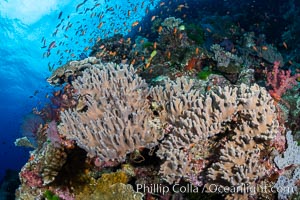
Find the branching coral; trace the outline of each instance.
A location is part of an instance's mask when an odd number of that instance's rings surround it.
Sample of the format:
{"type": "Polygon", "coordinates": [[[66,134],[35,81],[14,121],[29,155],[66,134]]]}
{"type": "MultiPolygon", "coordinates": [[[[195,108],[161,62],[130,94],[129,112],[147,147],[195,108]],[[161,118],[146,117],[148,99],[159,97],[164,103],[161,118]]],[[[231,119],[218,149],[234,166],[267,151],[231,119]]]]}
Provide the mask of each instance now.
{"type": "Polygon", "coordinates": [[[180,27],[178,26],[184,21],[179,18],[169,17],[165,19],[161,24],[163,26],[169,29],[172,29],[176,27],[180,27]]]}
{"type": "Polygon", "coordinates": [[[212,50],[214,54],[213,59],[217,62],[217,66],[220,67],[228,67],[231,62],[235,65],[241,65],[243,61],[242,60],[242,59],[238,57],[239,56],[233,54],[229,52],[224,50],[219,44],[215,44],[211,46],[211,52],[212,50]]]}
{"type": "Polygon", "coordinates": [[[280,175],[275,185],[273,186],[277,189],[278,195],[278,199],[283,200],[289,199],[294,193],[298,191],[297,184],[300,178],[300,169],[299,167],[295,169],[290,177],[288,177],[285,175],[280,175]]]}
{"type": "Polygon", "coordinates": [[[286,136],[288,145],[288,147],[284,153],[285,154],[276,156],[274,160],[279,169],[282,169],[291,165],[300,165],[300,158],[299,156],[300,152],[300,148],[297,143],[297,142],[293,140],[293,135],[292,137],[291,131],[288,131],[286,136]]]}

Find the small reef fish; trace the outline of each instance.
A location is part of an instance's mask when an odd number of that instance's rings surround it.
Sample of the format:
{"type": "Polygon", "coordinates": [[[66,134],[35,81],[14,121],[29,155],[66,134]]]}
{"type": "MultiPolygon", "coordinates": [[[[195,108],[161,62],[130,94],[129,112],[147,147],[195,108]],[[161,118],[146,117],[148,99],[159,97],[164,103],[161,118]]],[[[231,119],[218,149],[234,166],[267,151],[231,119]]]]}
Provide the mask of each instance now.
{"type": "Polygon", "coordinates": [[[40,48],[46,48],[47,47],[46,45],[46,41],[43,36],[42,43],[43,41],[43,46],[40,48]]]}
{"type": "Polygon", "coordinates": [[[114,8],[112,7],[110,7],[106,9],[106,12],[110,11],[114,11],[114,8]]]}
{"type": "Polygon", "coordinates": [[[79,56],[79,58],[83,60],[84,59],[88,57],[85,53],[81,53],[79,56]]]}
{"type": "Polygon", "coordinates": [[[52,36],[56,36],[58,32],[58,29],[56,29],[56,30],[52,35],[52,36]]]}
{"type": "Polygon", "coordinates": [[[182,10],[182,8],[190,8],[186,5],[188,4],[180,4],[179,6],[178,4],[177,10],[176,8],[175,12],[179,11],[180,13],[182,10]]]}
{"type": "Polygon", "coordinates": [[[63,13],[62,11],[61,11],[58,16],[58,19],[60,19],[63,13]]]}
{"type": "Polygon", "coordinates": [[[151,17],[151,21],[154,21],[157,16],[155,15],[151,17]]]}
{"type": "Polygon", "coordinates": [[[161,26],[159,26],[158,31],[159,34],[162,30],[164,28],[161,26]]]}
{"type": "Polygon", "coordinates": [[[103,22],[100,22],[98,26],[96,27],[99,29],[103,26],[103,22]]]}
{"type": "Polygon", "coordinates": [[[286,43],[287,42],[283,42],[283,45],[285,49],[288,49],[288,47],[286,43]]]}
{"type": "Polygon", "coordinates": [[[87,2],[87,0],[82,1],[84,2],[78,4],[76,7],[76,12],[78,12],[79,8],[87,2]]]}
{"type": "Polygon", "coordinates": [[[132,23],[132,27],[134,27],[138,25],[139,23],[140,22],[136,21],[132,23]]]}
{"type": "Polygon", "coordinates": [[[52,72],[54,67],[54,63],[51,67],[50,62],[48,62],[48,68],[49,72],[52,72]]]}
{"type": "Polygon", "coordinates": [[[206,28],[206,31],[210,33],[213,32],[208,28],[206,28]]]}
{"type": "Polygon", "coordinates": [[[57,47],[56,46],[56,42],[54,41],[53,41],[49,44],[48,51],[49,51],[53,48],[57,47]]]}
{"type": "Polygon", "coordinates": [[[154,42],[153,47],[155,50],[157,48],[157,44],[158,43],[154,42]]]}

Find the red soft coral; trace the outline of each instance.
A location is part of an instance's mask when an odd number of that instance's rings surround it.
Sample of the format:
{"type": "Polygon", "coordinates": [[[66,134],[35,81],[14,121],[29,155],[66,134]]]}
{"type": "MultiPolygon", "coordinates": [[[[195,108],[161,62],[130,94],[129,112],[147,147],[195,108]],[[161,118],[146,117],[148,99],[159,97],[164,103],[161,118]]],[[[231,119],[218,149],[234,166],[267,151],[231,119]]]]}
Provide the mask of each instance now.
{"type": "Polygon", "coordinates": [[[272,89],[269,90],[270,95],[277,101],[280,101],[281,97],[287,90],[292,88],[293,86],[297,84],[296,78],[300,77],[300,74],[299,74],[292,76],[291,77],[291,72],[292,71],[288,70],[287,71],[279,69],[280,62],[275,60],[273,70],[267,72],[267,86],[271,86],[272,89]]]}

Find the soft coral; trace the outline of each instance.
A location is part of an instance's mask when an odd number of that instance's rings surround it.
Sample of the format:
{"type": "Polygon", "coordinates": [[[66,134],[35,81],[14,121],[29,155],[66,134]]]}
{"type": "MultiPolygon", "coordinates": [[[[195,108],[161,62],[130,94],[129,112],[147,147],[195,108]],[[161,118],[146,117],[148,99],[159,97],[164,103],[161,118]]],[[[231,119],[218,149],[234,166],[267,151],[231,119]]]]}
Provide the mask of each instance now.
{"type": "Polygon", "coordinates": [[[267,72],[267,86],[271,86],[272,89],[269,90],[270,95],[277,101],[279,101],[281,100],[281,96],[289,89],[290,89],[295,85],[297,84],[296,78],[300,77],[300,74],[299,74],[292,76],[290,70],[287,70],[287,71],[279,69],[280,63],[279,61],[275,61],[274,64],[273,70],[267,72]]]}

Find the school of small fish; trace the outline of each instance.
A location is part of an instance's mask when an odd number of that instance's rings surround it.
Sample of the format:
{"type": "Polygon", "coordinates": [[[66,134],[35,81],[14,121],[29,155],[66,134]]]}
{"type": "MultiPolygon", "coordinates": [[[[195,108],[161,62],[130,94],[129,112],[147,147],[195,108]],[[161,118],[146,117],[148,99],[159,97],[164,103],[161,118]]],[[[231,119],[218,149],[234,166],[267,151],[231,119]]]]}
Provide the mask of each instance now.
{"type": "MultiPolygon", "coordinates": [[[[178,4],[175,10],[179,12],[183,9],[187,9],[188,7],[187,3],[179,5],[177,0],[161,1],[155,0],[143,1],[139,3],[132,0],[128,0],[119,5],[116,1],[110,0],[106,0],[100,4],[100,0],[84,0],[77,4],[72,13],[64,13],[64,11],[58,11],[57,21],[58,21],[50,37],[42,36],[41,43],[41,48],[45,50],[42,56],[46,59],[48,58],[56,61],[55,63],[49,62],[48,67],[49,71],[51,72],[57,67],[68,61],[73,60],[80,59],[80,55],[85,52],[87,55],[94,45],[102,39],[113,36],[115,34],[120,33],[124,35],[130,34],[134,30],[138,32],[142,31],[142,25],[138,16],[151,14],[151,10],[152,10],[158,7],[163,8],[169,12],[168,5],[174,4],[178,4]]],[[[150,21],[153,23],[164,13],[161,12],[149,17],[150,21]]],[[[162,31],[162,27],[159,27],[158,32],[162,31]]],[[[125,36],[126,40],[130,40],[130,38],[125,36]]]]}

